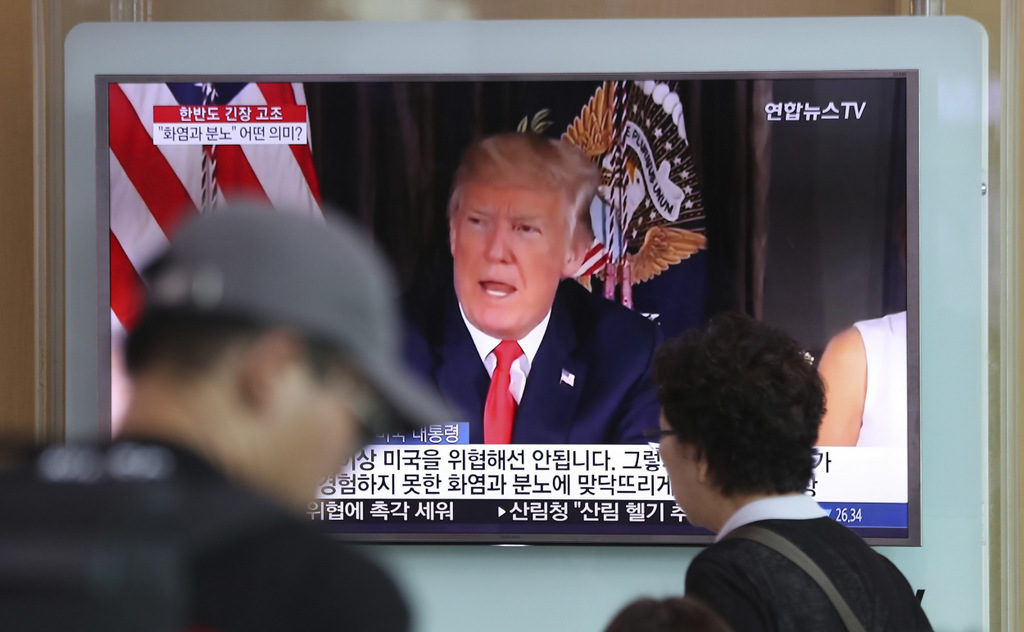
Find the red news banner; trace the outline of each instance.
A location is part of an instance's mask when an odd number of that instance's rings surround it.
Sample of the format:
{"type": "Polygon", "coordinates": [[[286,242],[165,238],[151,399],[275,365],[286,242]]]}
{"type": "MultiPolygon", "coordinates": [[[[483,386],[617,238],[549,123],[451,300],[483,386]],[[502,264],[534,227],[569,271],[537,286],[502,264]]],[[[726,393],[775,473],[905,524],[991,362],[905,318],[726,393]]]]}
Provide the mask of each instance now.
{"type": "Polygon", "coordinates": [[[192,106],[154,106],[153,119],[153,137],[155,145],[248,145],[252,144],[287,145],[308,144],[307,110],[305,105],[196,105],[192,106]]]}

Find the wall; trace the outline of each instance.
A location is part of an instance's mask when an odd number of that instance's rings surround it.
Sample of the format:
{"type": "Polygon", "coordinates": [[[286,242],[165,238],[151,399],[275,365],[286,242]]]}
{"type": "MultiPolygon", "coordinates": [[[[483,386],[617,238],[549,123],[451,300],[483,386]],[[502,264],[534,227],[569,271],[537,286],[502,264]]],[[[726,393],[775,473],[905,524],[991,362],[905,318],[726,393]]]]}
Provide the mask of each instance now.
{"type": "Polygon", "coordinates": [[[34,433],[35,407],[35,360],[34,297],[33,152],[33,117],[32,6],[28,0],[4,3],[0,16],[0,82],[4,87],[0,110],[0,138],[4,138],[4,150],[0,159],[0,437],[8,435],[29,439],[34,433]]]}
{"type": "MultiPolygon", "coordinates": [[[[1024,321],[1024,216],[1024,146],[1021,136],[1024,131],[1024,4],[1018,0],[1004,0],[1002,26],[1006,44],[1002,56],[1008,76],[1008,89],[1004,96],[1007,124],[1003,140],[1007,147],[1007,154],[1015,158],[1006,171],[1007,190],[1008,196],[1006,214],[1011,219],[1005,239],[1010,244],[1006,267],[1010,278],[1003,282],[1010,305],[1009,316],[1015,327],[1015,337],[1011,337],[1008,352],[1013,355],[1015,371],[1004,382],[1008,391],[1014,393],[1016,406],[1012,407],[1010,423],[1007,429],[1007,445],[1019,455],[1024,455],[1024,395],[1019,394],[1022,384],[1021,370],[1024,366],[1024,337],[1021,333],[1021,325],[1024,321]]],[[[1020,508],[1021,492],[1024,488],[1024,470],[1017,460],[1005,475],[1017,483],[1007,494],[1015,503],[1004,520],[1007,524],[1007,540],[1016,547],[1011,550],[1009,564],[1017,570],[1012,579],[1017,583],[1009,588],[1016,598],[1010,607],[1017,622],[1024,618],[1024,582],[1020,579],[1024,571],[1024,522],[1020,508]]]]}
{"type": "MultiPolygon", "coordinates": [[[[0,11],[0,58],[6,90],[0,106],[0,128],[6,141],[0,171],[0,367],[0,434],[60,436],[49,425],[48,407],[53,403],[36,395],[48,387],[59,391],[49,366],[37,362],[50,338],[36,333],[53,327],[46,317],[46,302],[36,303],[37,289],[45,297],[48,279],[36,271],[37,257],[44,256],[45,234],[35,226],[32,210],[37,195],[33,191],[32,60],[33,44],[32,0],[7,0],[0,11]]],[[[634,17],[681,16],[679,4],[671,1],[622,3],[573,0],[559,3],[534,0],[518,3],[438,1],[413,4],[367,0],[329,3],[303,2],[274,4],[232,0],[219,3],[191,0],[155,4],[151,1],[121,2],[66,3],[62,9],[66,25],[74,24],[76,15],[93,19],[180,19],[184,16],[196,19],[290,19],[314,10],[334,19],[372,18],[376,19],[554,17],[634,17]]],[[[535,577],[548,577],[562,567],[581,580],[581,595],[607,584],[607,570],[637,556],[630,549],[608,549],[597,560],[589,550],[568,548],[550,556],[551,548],[522,551],[495,549],[494,557],[520,555],[535,577]]],[[[901,10],[905,2],[880,1],[846,2],[749,2],[735,1],[686,3],[687,16],[890,14],[901,10]]],[[[990,58],[998,58],[1000,13],[998,0],[959,3],[949,0],[946,12],[973,15],[987,26],[993,46],[990,58]]],[[[395,551],[408,559],[409,582],[445,584],[446,570],[431,567],[430,559],[412,547],[395,551]]],[[[655,575],[678,572],[681,582],[686,556],[669,549],[652,551],[641,566],[655,575]]],[[[1015,301],[1017,314],[1024,314],[1024,270],[1018,257],[1007,262],[1013,278],[1005,300],[1015,301]]],[[[453,548],[447,553],[454,561],[447,572],[472,567],[475,559],[472,548],[453,548]]],[[[646,571],[616,578],[631,586],[644,587],[646,571]]],[[[1009,350],[1016,358],[1016,366],[1024,366],[1024,346],[1017,339],[1009,350]]],[[[1024,21],[1018,2],[1005,1],[1002,6],[1015,4],[1018,42],[1024,21]]],[[[1007,239],[1018,253],[1024,246],[1024,230],[1007,239]]],[[[553,597],[538,589],[539,616],[553,597]]],[[[1024,70],[1018,64],[1016,90],[1019,103],[1024,82],[1024,70]]],[[[1013,204],[1024,209],[1024,188],[1017,187],[1013,204]]],[[[1024,438],[1018,433],[1011,438],[1024,454],[1024,438]]],[[[1017,129],[1024,129],[1024,112],[1017,110],[1017,129]]],[[[1024,542],[1024,526],[1017,522],[1017,542],[1024,542]]],[[[1020,408],[1009,413],[1019,420],[1020,408]]]]}

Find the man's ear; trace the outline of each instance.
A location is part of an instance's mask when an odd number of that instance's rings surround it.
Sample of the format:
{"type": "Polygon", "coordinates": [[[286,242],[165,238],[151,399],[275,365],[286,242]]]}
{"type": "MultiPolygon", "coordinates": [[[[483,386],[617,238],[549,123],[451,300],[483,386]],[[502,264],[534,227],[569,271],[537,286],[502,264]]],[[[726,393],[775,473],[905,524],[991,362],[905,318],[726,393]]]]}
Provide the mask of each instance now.
{"type": "Polygon", "coordinates": [[[274,405],[277,390],[284,385],[282,379],[300,358],[304,351],[300,342],[295,336],[283,331],[272,331],[261,335],[241,352],[238,362],[238,381],[240,396],[244,404],[258,411],[262,411],[274,405]]]}
{"type": "Polygon", "coordinates": [[[589,231],[578,228],[571,239],[562,273],[563,278],[570,278],[575,277],[584,260],[593,240],[589,235],[589,231]]]}
{"type": "Polygon", "coordinates": [[[706,484],[709,480],[709,473],[707,461],[702,456],[697,460],[698,476],[698,481],[702,484],[706,484]]]}

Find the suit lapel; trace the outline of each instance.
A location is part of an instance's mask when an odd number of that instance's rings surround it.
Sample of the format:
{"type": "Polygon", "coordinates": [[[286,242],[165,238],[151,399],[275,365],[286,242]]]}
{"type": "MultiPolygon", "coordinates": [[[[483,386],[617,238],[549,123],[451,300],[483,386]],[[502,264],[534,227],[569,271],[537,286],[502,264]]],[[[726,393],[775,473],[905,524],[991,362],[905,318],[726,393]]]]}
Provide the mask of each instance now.
{"type": "Polygon", "coordinates": [[[470,421],[470,442],[479,443],[483,441],[482,419],[485,400],[490,383],[490,379],[462,318],[453,294],[452,299],[445,306],[443,338],[435,348],[438,359],[434,377],[439,388],[449,403],[466,417],[458,421],[470,421]]]}
{"type": "Polygon", "coordinates": [[[576,353],[576,340],[575,331],[568,310],[556,295],[548,327],[530,370],[523,396],[517,411],[513,437],[513,443],[569,443],[576,409],[586,378],[587,365],[576,353]]]}

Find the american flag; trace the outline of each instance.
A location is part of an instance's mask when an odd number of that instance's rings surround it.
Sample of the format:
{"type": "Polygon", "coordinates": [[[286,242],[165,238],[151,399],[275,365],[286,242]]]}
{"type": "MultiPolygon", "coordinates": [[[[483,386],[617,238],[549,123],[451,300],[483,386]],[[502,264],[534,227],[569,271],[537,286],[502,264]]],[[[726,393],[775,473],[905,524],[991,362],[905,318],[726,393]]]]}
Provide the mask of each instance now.
{"type": "Polygon", "coordinates": [[[122,83],[109,85],[110,239],[110,279],[111,323],[115,339],[136,323],[141,311],[142,283],[139,273],[164,248],[180,223],[190,215],[241,199],[262,201],[278,208],[318,216],[322,214],[319,187],[309,142],[304,145],[155,145],[152,137],[154,105],[240,105],[263,106],[306,104],[301,83],[122,83]]]}
{"type": "Polygon", "coordinates": [[[608,250],[604,244],[599,239],[595,239],[585,255],[583,261],[573,277],[577,277],[589,276],[594,274],[603,269],[606,264],[610,259],[608,250]]]}

